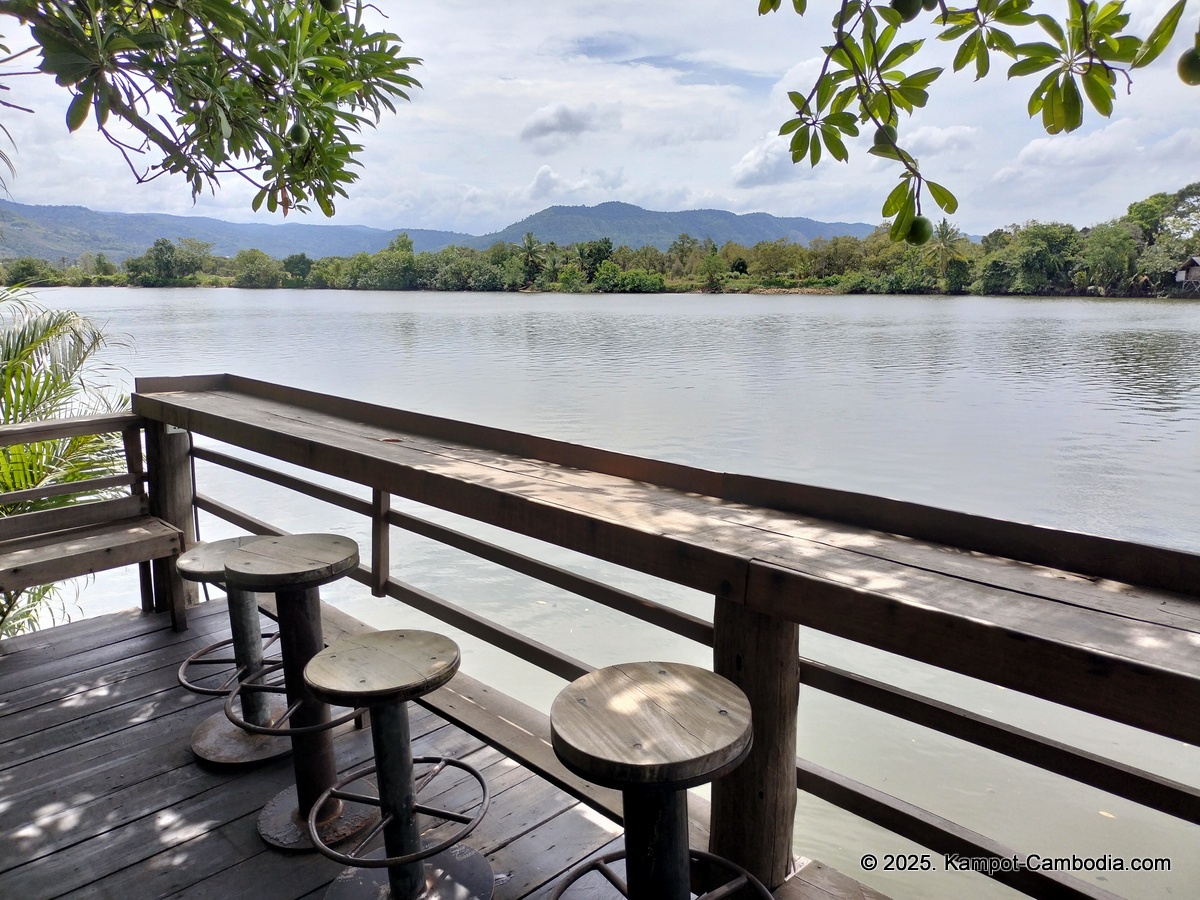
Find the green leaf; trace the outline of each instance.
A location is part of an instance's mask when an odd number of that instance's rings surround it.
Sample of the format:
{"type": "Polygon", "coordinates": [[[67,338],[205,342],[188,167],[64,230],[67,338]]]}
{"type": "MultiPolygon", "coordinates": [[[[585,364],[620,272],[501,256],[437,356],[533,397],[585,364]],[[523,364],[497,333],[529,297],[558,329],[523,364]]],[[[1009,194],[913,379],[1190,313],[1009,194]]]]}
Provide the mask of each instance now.
{"type": "Polygon", "coordinates": [[[953,71],[957,72],[961,70],[974,58],[980,41],[979,32],[975,31],[960,45],[953,62],[953,71]]]}
{"type": "Polygon", "coordinates": [[[1082,123],[1082,98],[1074,76],[1069,73],[1064,76],[1062,90],[1064,131],[1071,132],[1080,127],[1082,123]]]}
{"type": "Polygon", "coordinates": [[[758,8],[759,15],[765,15],[771,12],[777,11],[779,8],[781,0],[760,0],[758,8]]]}
{"type": "Polygon", "coordinates": [[[892,223],[889,233],[891,240],[896,241],[903,240],[907,234],[916,215],[916,206],[915,197],[911,192],[907,192],[892,223]]]}
{"type": "Polygon", "coordinates": [[[1132,68],[1139,68],[1149,64],[1160,55],[1169,43],[1174,34],[1186,5],[1186,0],[1179,0],[1167,13],[1151,32],[1130,64],[1132,68]]]}
{"type": "Polygon", "coordinates": [[[1058,134],[1064,130],[1066,123],[1066,116],[1063,99],[1063,89],[1056,76],[1055,81],[1046,92],[1041,109],[1044,129],[1050,134],[1058,134]]]}
{"type": "Polygon", "coordinates": [[[813,168],[819,163],[821,156],[821,142],[819,137],[810,140],[809,152],[810,160],[810,164],[813,168]]]}
{"type": "Polygon", "coordinates": [[[1138,38],[1127,34],[1114,40],[1103,40],[1098,47],[1098,55],[1100,59],[1109,62],[1129,64],[1135,59],[1143,46],[1143,42],[1138,38]]]}
{"type": "Polygon", "coordinates": [[[784,123],[780,128],[778,134],[782,136],[794,132],[804,124],[803,120],[799,118],[793,118],[784,123]]]}
{"type": "Polygon", "coordinates": [[[910,88],[926,88],[941,75],[944,70],[939,67],[922,70],[906,77],[901,82],[903,87],[910,88]]]}
{"type": "Polygon", "coordinates": [[[976,78],[974,79],[977,81],[983,78],[987,75],[990,68],[990,58],[987,47],[985,42],[981,40],[978,44],[978,48],[975,55],[976,78]]]}
{"type": "Polygon", "coordinates": [[[1051,72],[1040,82],[1038,87],[1032,92],[1028,106],[1028,114],[1032,117],[1038,113],[1044,106],[1046,96],[1051,87],[1054,85],[1058,77],[1058,72],[1051,72]]]}
{"type": "Polygon", "coordinates": [[[1067,45],[1066,37],[1058,21],[1052,16],[1042,14],[1034,17],[1037,22],[1049,36],[1056,41],[1060,49],[1066,49],[1067,45]]]}
{"type": "Polygon", "coordinates": [[[797,163],[805,159],[808,153],[811,136],[811,131],[807,126],[794,135],[790,144],[790,148],[793,163],[797,163]]]}
{"type": "Polygon", "coordinates": [[[949,27],[938,35],[938,40],[945,41],[953,41],[977,28],[973,19],[967,22],[949,27]]]}
{"type": "Polygon", "coordinates": [[[828,151],[837,161],[844,162],[848,160],[848,152],[840,136],[835,129],[822,127],[821,132],[821,136],[828,151]]]}
{"type": "Polygon", "coordinates": [[[1047,59],[1043,57],[1031,57],[1013,64],[1008,71],[1008,78],[1024,76],[1036,73],[1057,64],[1058,60],[1054,59],[1047,59]]]}
{"type": "Polygon", "coordinates": [[[883,71],[892,69],[899,65],[919,51],[923,41],[904,42],[898,45],[879,65],[879,69],[883,71]]]}
{"type": "Polygon", "coordinates": [[[889,194],[882,208],[882,214],[884,218],[890,218],[898,213],[909,193],[910,181],[904,178],[889,194]]]}
{"type": "Polygon", "coordinates": [[[992,48],[1012,58],[1016,57],[1015,42],[1010,35],[1005,32],[996,29],[992,29],[988,31],[987,41],[987,45],[992,48]]]}
{"type": "Polygon", "coordinates": [[[958,210],[958,202],[956,198],[950,191],[940,184],[926,180],[925,184],[934,200],[941,209],[949,215],[953,215],[958,210]]]}
{"type": "Polygon", "coordinates": [[[1093,65],[1084,70],[1082,77],[1084,91],[1093,107],[1103,116],[1108,117],[1112,114],[1115,91],[1109,80],[1110,76],[1107,70],[1103,66],[1093,65]]]}

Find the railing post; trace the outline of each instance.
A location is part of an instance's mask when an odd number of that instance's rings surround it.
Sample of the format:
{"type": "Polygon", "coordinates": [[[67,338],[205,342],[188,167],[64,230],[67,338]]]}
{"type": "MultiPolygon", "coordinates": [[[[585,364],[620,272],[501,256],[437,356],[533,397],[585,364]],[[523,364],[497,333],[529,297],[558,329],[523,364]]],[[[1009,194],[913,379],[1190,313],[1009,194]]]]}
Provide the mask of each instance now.
{"type": "Polygon", "coordinates": [[[391,508],[391,494],[375,488],[372,494],[372,527],[371,584],[373,597],[386,597],[386,586],[390,573],[390,524],[387,518],[391,508]]]}
{"type": "Polygon", "coordinates": [[[710,828],[710,850],[745,867],[773,891],[795,871],[792,843],[797,796],[795,767],[797,711],[799,686],[798,625],[757,613],[736,602],[717,597],[714,613],[714,671],[734,682],[746,693],[752,707],[753,745],[747,760],[734,771],[713,783],[710,828]]]}
{"type": "MultiPolygon", "coordinates": [[[[189,436],[186,432],[155,421],[147,421],[146,440],[150,512],[182,531],[181,549],[185,551],[196,543],[192,506],[194,492],[189,455],[189,436]]],[[[156,611],[171,610],[173,627],[178,632],[186,629],[186,607],[198,603],[197,584],[182,580],[172,557],[153,561],[156,611]]]]}

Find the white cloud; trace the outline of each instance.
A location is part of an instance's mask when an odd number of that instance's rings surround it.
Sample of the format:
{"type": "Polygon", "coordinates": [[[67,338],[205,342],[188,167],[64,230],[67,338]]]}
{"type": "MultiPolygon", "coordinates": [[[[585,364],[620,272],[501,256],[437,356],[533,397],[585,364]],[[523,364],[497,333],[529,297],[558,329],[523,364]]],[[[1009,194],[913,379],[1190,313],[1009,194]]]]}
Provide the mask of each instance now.
{"type": "Polygon", "coordinates": [[[763,138],[748,151],[742,157],[732,168],[733,183],[736,187],[743,188],[777,184],[794,176],[788,140],[773,133],[763,138]]]}
{"type": "Polygon", "coordinates": [[[575,193],[587,187],[587,181],[571,182],[559,175],[548,165],[542,165],[538,169],[526,192],[527,198],[537,201],[549,201],[567,194],[575,193]]]}
{"type": "Polygon", "coordinates": [[[955,125],[946,127],[932,126],[922,126],[904,135],[902,140],[903,146],[915,155],[970,153],[974,148],[981,130],[975,126],[955,125]]]}
{"type": "Polygon", "coordinates": [[[619,115],[613,109],[601,111],[593,104],[582,107],[559,103],[553,103],[540,108],[526,120],[519,133],[520,140],[533,143],[542,151],[557,149],[576,140],[586,132],[595,132],[619,127],[619,115]]]}
{"type": "MultiPolygon", "coordinates": [[[[793,166],[778,128],[794,111],[786,92],[808,90],[819,69],[819,47],[828,40],[828,18],[814,10],[802,19],[788,9],[761,18],[753,5],[719,0],[619,0],[586,6],[513,0],[501,5],[456,0],[424,5],[378,0],[388,28],[404,37],[404,52],[425,60],[416,74],[424,86],[375,130],[364,130],[361,178],[338,204],[337,223],[484,233],[497,230],[554,202],[589,203],[617,199],[660,210],[707,206],[845,221],[878,221],[881,201],[897,178],[897,166],[867,155],[869,134],[851,143],[851,163],[793,166]]],[[[1185,28],[1157,64],[1138,72],[1133,96],[1120,96],[1111,123],[1089,116],[1084,133],[1048,139],[1023,113],[1030,79],[1005,80],[1000,70],[981,83],[948,72],[932,86],[929,106],[902,122],[901,135],[931,178],[946,184],[962,201],[956,224],[975,233],[1035,217],[1089,224],[1120,214],[1131,201],[1194,181],[1200,134],[1187,112],[1195,109],[1196,90],[1178,83],[1173,64],[1192,30],[1185,28]]],[[[70,203],[111,210],[199,214],[239,220],[280,221],[249,209],[252,187],[227,177],[216,196],[203,195],[194,206],[186,183],[173,177],[138,186],[117,152],[93,133],[68,136],[63,119],[68,97],[49,78],[15,79],[8,100],[29,100],[39,113],[4,116],[17,144],[13,200],[29,203],[70,203]]],[[[953,53],[933,38],[936,28],[906,25],[906,38],[928,38],[921,56],[953,53]]],[[[1144,28],[1171,5],[1169,0],[1148,0],[1131,11],[1144,28]]]]}

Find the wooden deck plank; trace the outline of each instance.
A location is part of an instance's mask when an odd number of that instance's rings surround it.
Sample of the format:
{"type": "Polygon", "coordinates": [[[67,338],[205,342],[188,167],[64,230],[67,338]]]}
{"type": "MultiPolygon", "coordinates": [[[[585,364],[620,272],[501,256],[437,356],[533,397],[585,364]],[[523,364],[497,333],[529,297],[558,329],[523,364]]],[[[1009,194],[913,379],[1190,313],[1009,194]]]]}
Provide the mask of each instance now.
{"type": "MultiPolygon", "coordinates": [[[[82,674],[90,670],[133,655],[138,641],[146,648],[157,648],[164,642],[183,642],[199,634],[214,634],[226,626],[227,616],[223,604],[201,604],[189,618],[189,630],[164,637],[163,632],[171,629],[171,625],[157,615],[131,611],[118,614],[122,622],[112,631],[93,632],[86,619],[35,633],[42,636],[64,628],[68,630],[62,639],[29,645],[11,654],[0,653],[0,674],[10,691],[39,683],[43,680],[57,677],[52,667],[57,667],[59,674],[82,674]]],[[[7,643],[7,639],[0,642],[0,650],[7,643]]]]}
{"type": "MultiPolygon", "coordinates": [[[[188,743],[194,727],[220,708],[220,700],[189,694],[171,683],[179,661],[198,644],[221,634],[226,619],[221,603],[213,603],[192,620],[209,624],[213,633],[180,641],[163,614],[163,627],[146,629],[146,621],[118,613],[110,620],[129,659],[115,658],[104,638],[103,619],[63,626],[49,643],[72,644],[86,635],[93,647],[73,655],[82,670],[74,687],[64,671],[47,683],[44,702],[37,702],[31,684],[8,690],[21,673],[18,666],[0,674],[0,710],[9,697],[19,697],[22,709],[0,719],[22,726],[0,745],[0,785],[0,897],[91,897],[130,900],[171,895],[190,898],[252,896],[259,900],[319,896],[342,866],[315,855],[289,855],[266,849],[254,825],[262,803],[292,781],[291,762],[285,758],[248,771],[197,765],[188,743]],[[50,727],[38,732],[29,726],[40,710],[50,727]]],[[[491,810],[469,841],[500,864],[505,883],[500,896],[518,900],[575,862],[578,854],[611,841],[618,827],[515,760],[415,703],[410,708],[415,753],[463,757],[483,768],[494,796],[491,810]]],[[[345,727],[335,743],[339,771],[354,768],[371,756],[370,732],[345,727]]],[[[436,786],[438,803],[459,809],[471,804],[477,790],[471,781],[448,773],[436,786]]]]}
{"type": "MultiPolygon", "coordinates": [[[[159,648],[153,648],[137,653],[89,669],[86,673],[64,673],[12,691],[0,696],[0,741],[8,736],[11,722],[8,717],[35,708],[45,709],[56,705],[75,710],[75,698],[117,686],[133,678],[165,668],[177,673],[178,665],[172,660],[164,660],[159,648]]],[[[185,639],[175,645],[181,655],[189,655],[213,643],[215,635],[220,633],[218,619],[209,631],[194,627],[184,634],[185,639]]]]}

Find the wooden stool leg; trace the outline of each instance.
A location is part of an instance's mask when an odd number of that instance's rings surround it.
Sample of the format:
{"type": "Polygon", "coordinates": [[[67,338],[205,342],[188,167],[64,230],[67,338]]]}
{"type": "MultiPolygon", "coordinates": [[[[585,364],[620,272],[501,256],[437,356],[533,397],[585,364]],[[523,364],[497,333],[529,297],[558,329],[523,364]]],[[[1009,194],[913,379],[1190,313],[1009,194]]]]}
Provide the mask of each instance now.
{"type": "MultiPolygon", "coordinates": [[[[371,707],[372,735],[381,808],[384,817],[392,817],[383,831],[387,857],[403,856],[419,852],[422,847],[415,811],[415,795],[407,702],[371,707]]],[[[425,891],[424,862],[419,860],[412,863],[390,866],[388,872],[392,900],[414,900],[425,891]]]]}
{"type": "Polygon", "coordinates": [[[690,874],[686,790],[648,790],[624,790],[623,795],[627,882],[630,900],[690,900],[690,874]]]}
{"type": "MultiPolygon", "coordinates": [[[[313,698],[304,681],[304,667],[323,647],[319,592],[315,587],[302,591],[280,592],[278,601],[281,652],[289,704],[300,702],[300,708],[291,716],[290,725],[297,728],[325,724],[331,719],[328,705],[313,698]]],[[[315,733],[292,736],[293,758],[300,818],[304,819],[320,795],[336,781],[336,772],[332,732],[327,729],[315,733]]]]}
{"type": "MultiPolygon", "coordinates": [[[[228,606],[235,664],[249,673],[263,669],[262,637],[257,603],[253,592],[245,592],[232,587],[227,590],[228,606]]],[[[270,724],[270,695],[257,691],[245,691],[240,696],[243,715],[253,725],[266,726],[270,724]]]]}

